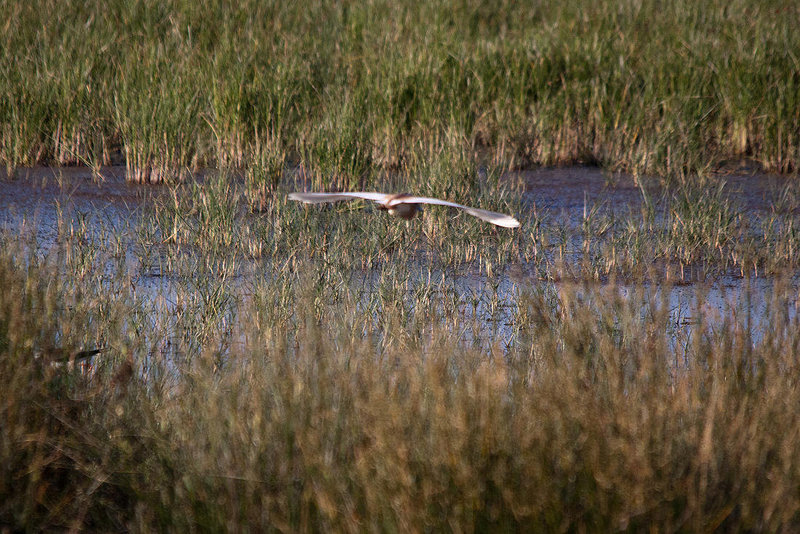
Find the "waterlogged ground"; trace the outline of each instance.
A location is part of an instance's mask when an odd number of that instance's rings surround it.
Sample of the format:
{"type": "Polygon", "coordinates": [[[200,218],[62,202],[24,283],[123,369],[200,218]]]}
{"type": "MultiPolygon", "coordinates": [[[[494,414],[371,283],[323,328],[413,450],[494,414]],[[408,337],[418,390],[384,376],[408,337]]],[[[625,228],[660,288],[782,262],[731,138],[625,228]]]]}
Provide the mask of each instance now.
{"type": "MultiPolygon", "coordinates": [[[[251,298],[261,283],[280,283],[279,269],[290,268],[291,256],[284,262],[231,254],[226,264],[224,249],[211,260],[191,247],[183,247],[177,255],[168,251],[171,241],[164,229],[154,230],[153,205],[178,203],[178,191],[167,186],[141,186],[125,182],[125,167],[106,167],[96,173],[84,167],[52,169],[41,167],[18,171],[15,180],[0,179],[0,228],[27,241],[43,256],[58,249],[60,244],[72,242],[71,250],[106,251],[105,269],[108,277],[124,275],[138,298],[155,314],[165,318],[178,311],[187,294],[201,294],[200,300],[213,298],[232,311],[240,300],[251,298]],[[194,276],[193,267],[210,275],[211,279],[194,276]]],[[[400,280],[400,299],[412,310],[421,294],[429,301],[452,302],[459,310],[458,319],[447,326],[466,344],[481,343],[504,347],[512,345],[519,329],[521,296],[533,291],[555,302],[561,283],[579,284],[578,294],[608,285],[608,280],[583,281],[547,275],[558,265],[561,272],[570,271],[570,262],[578,262],[587,220],[591,217],[611,222],[659,203],[658,186],[641,187],[633,177],[584,166],[526,171],[505,177],[522,185],[522,209],[533,214],[519,231],[529,233],[531,224],[548,225],[570,248],[550,243],[535,260],[523,259],[495,272],[479,265],[462,264],[455,268],[433,266],[423,258],[406,266],[408,272],[405,277],[389,276],[379,268],[366,268],[349,273],[343,282],[357,293],[356,304],[368,313],[378,307],[373,296],[400,280]]],[[[653,299],[668,303],[670,329],[676,346],[692,343],[692,327],[702,321],[720,324],[736,320],[752,329],[755,341],[770,324],[765,309],[783,309],[789,318],[797,316],[798,279],[794,276],[775,277],[714,271],[689,267],[679,276],[634,286],[624,282],[608,289],[624,296],[638,290],[653,299]]],[[[759,220],[780,211],[795,211],[791,184],[786,178],[754,173],[748,168],[734,168],[719,179],[725,180],[718,197],[735,204],[741,216],[752,219],[756,228],[759,220]]],[[[260,215],[243,208],[237,215],[242,225],[260,215]]],[[[654,224],[664,224],[664,217],[656,215],[654,224]]]]}
{"type": "MultiPolygon", "coordinates": [[[[607,210],[641,209],[643,199],[642,191],[636,179],[629,175],[609,172],[595,167],[564,167],[532,170],[518,173],[525,185],[525,198],[543,210],[564,211],[576,222],[582,218],[584,210],[597,206],[607,210]]],[[[724,182],[724,195],[735,202],[747,213],[753,216],[766,214],[773,211],[787,189],[792,190],[793,179],[785,176],[760,173],[752,166],[743,163],[728,166],[714,176],[719,182],[724,182]]],[[[650,195],[656,196],[657,192],[653,190],[650,195]]]]}
{"type": "Polygon", "coordinates": [[[96,176],[86,167],[67,167],[55,169],[41,167],[18,171],[16,180],[8,180],[6,175],[0,175],[0,224],[5,229],[35,237],[37,244],[45,252],[58,243],[60,232],[68,221],[76,221],[86,232],[86,237],[117,233],[125,243],[133,243],[131,233],[141,219],[142,207],[160,191],[156,188],[125,183],[125,167],[106,167],[96,176]]]}

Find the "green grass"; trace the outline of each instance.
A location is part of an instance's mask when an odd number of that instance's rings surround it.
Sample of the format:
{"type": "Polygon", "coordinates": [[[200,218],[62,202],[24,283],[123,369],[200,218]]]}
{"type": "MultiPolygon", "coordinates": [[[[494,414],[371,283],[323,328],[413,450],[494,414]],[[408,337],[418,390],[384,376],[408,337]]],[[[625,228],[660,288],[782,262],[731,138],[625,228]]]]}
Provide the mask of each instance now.
{"type": "Polygon", "coordinates": [[[35,164],[103,166],[122,157],[133,182],[161,182],[126,225],[100,223],[61,195],[53,248],[15,230],[0,235],[0,526],[26,530],[539,531],[679,530],[792,531],[800,521],[796,347],[800,341],[792,279],[800,264],[796,185],[775,189],[771,211],[751,214],[709,170],[728,159],[751,158],[774,172],[796,172],[800,142],[797,9],[791,2],[549,3],[535,6],[470,2],[327,4],[145,2],[65,5],[44,1],[0,4],[0,161],[8,171],[35,164]],[[579,219],[528,203],[512,170],[536,164],[588,163],[636,174],[643,200],[639,208],[587,204],[579,219]],[[495,228],[463,214],[431,207],[419,219],[399,224],[367,201],[308,207],[287,200],[290,190],[328,188],[410,191],[513,214],[523,223],[515,232],[495,228]],[[721,313],[702,305],[690,310],[691,330],[675,324],[668,284],[720,276],[773,277],[772,296],[757,318],[742,303],[721,313]],[[43,361],[59,347],[73,353],[102,346],[91,373],[43,361]]]}
{"type": "Polygon", "coordinates": [[[636,173],[667,173],[701,170],[730,158],[751,157],[769,170],[789,173],[797,169],[800,123],[799,38],[793,24],[798,12],[793,2],[679,2],[664,6],[657,1],[595,4],[581,1],[544,3],[533,7],[512,2],[359,3],[286,5],[278,3],[196,4],[149,2],[66,5],[42,1],[4,4],[0,39],[0,89],[7,97],[0,106],[0,159],[8,169],[40,163],[104,163],[119,149],[127,162],[130,179],[142,182],[172,180],[199,166],[280,168],[287,158],[309,170],[321,187],[352,187],[369,182],[376,172],[404,168],[424,155],[451,147],[454,138],[472,161],[490,161],[507,168],[581,161],[636,173]]]}

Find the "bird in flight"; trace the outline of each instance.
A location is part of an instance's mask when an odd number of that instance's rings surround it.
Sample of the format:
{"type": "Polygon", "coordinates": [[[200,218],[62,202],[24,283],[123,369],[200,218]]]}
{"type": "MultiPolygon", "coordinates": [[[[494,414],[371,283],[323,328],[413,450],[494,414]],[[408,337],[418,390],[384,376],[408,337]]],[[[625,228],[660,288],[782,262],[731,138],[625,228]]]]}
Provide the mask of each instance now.
{"type": "Polygon", "coordinates": [[[491,211],[466,206],[452,202],[434,198],[413,196],[405,193],[395,194],[387,194],[375,192],[339,192],[335,193],[321,192],[296,192],[288,194],[289,199],[312,204],[341,201],[355,199],[364,199],[376,202],[379,209],[388,211],[392,215],[408,220],[414,217],[416,213],[422,210],[420,204],[428,204],[448,206],[464,210],[469,214],[490,223],[507,228],[514,228],[520,226],[519,221],[511,216],[491,211]]]}

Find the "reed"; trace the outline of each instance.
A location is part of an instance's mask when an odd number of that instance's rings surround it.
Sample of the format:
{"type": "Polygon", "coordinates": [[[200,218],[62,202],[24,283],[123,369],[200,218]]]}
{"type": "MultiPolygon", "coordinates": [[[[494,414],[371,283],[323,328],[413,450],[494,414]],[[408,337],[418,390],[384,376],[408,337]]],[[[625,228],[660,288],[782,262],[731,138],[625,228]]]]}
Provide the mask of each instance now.
{"type": "Polygon", "coordinates": [[[307,4],[295,7],[254,2],[220,5],[112,1],[102,7],[84,3],[65,8],[49,0],[4,6],[4,24],[0,31],[0,88],[7,97],[0,108],[0,159],[8,169],[40,163],[103,163],[122,153],[133,181],[173,181],[199,166],[250,168],[264,162],[264,149],[297,157],[322,186],[354,186],[378,171],[395,169],[425,154],[451,147],[441,139],[453,134],[472,161],[492,161],[505,167],[584,162],[641,174],[699,171],[736,157],[754,159],[768,171],[793,172],[797,167],[800,124],[796,59],[791,52],[799,47],[792,23],[797,7],[784,0],[763,3],[706,1],[673,3],[666,9],[658,1],[595,5],[590,2],[552,3],[532,7],[505,2],[489,7],[478,2],[413,4],[375,1],[354,5],[307,4]]]}
{"type": "Polygon", "coordinates": [[[791,286],[776,285],[761,329],[748,320],[745,308],[717,318],[703,305],[692,311],[697,320],[688,335],[671,331],[671,303],[648,287],[521,284],[510,301],[495,306],[492,285],[466,293],[454,277],[385,265],[372,283],[317,259],[296,259],[296,269],[280,268],[239,287],[224,276],[195,269],[193,281],[164,302],[135,296],[129,275],[102,276],[90,269],[79,285],[63,274],[75,267],[67,253],[44,260],[9,245],[0,252],[0,372],[4,394],[0,440],[0,522],[35,529],[226,530],[505,529],[637,530],[655,525],[665,530],[776,530],[796,528],[799,513],[797,440],[800,427],[796,381],[797,315],[786,311],[793,300],[791,286]],[[55,341],[69,348],[104,347],[89,370],[39,366],[33,353],[55,341]],[[470,317],[498,322],[509,305],[513,335],[507,345],[489,333],[470,338],[470,317]]]}
{"type": "Polygon", "coordinates": [[[367,530],[794,531],[800,519],[796,348],[800,342],[794,278],[800,263],[796,185],[775,188],[769,209],[750,213],[712,169],[729,159],[750,158],[772,172],[795,173],[798,163],[797,7],[789,2],[564,2],[529,6],[467,2],[263,3],[106,2],[103,6],[37,0],[0,5],[0,159],[10,177],[25,180],[31,164],[88,165],[100,181],[104,164],[124,161],[130,181],[158,183],[128,220],[111,222],[71,207],[68,179],[53,171],[61,190],[53,243],[38,243],[34,213],[0,229],[0,522],[12,530],[361,531],[367,530]],[[530,166],[579,162],[634,174],[643,200],[631,208],[587,203],[580,218],[531,203],[516,172],[530,166]],[[511,232],[433,206],[410,223],[398,223],[366,202],[307,207],[288,201],[288,191],[332,188],[407,191],[516,215],[523,225],[511,232]],[[675,311],[670,284],[741,277],[742,291],[720,308],[708,305],[700,288],[694,307],[675,311]],[[757,289],[766,275],[772,295],[756,310],[757,289]],[[53,353],[87,362],[49,362],[53,353]]]}

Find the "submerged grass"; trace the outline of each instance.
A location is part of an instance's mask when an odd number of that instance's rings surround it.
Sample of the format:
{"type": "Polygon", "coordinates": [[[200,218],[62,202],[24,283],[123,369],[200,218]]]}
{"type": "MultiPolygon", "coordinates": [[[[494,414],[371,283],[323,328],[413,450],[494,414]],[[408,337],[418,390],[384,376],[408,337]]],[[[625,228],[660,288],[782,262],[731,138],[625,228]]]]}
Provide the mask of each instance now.
{"type": "Polygon", "coordinates": [[[796,4],[783,0],[757,3],[710,0],[699,2],[554,2],[535,5],[438,2],[307,3],[302,6],[257,2],[187,4],[179,2],[105,2],[101,10],[91,3],[64,5],[47,0],[2,4],[4,25],[0,26],[0,89],[6,97],[0,105],[0,160],[9,169],[41,162],[103,164],[121,150],[133,181],[164,181],[198,165],[278,168],[286,156],[300,161],[324,187],[356,187],[377,170],[391,170],[440,148],[443,136],[455,136],[471,158],[511,167],[581,161],[637,173],[666,173],[701,170],[728,158],[750,157],[768,169],[786,173],[798,169],[800,87],[796,4]]]}
{"type": "MultiPolygon", "coordinates": [[[[197,250],[240,263],[255,260],[283,264],[299,255],[326,260],[340,268],[370,269],[388,263],[428,263],[432,269],[502,274],[508,271],[534,273],[545,280],[663,280],[675,282],[712,281],[724,276],[769,276],[800,268],[800,222],[793,201],[797,187],[791,183],[773,189],[758,212],[748,209],[734,187],[718,177],[706,175],[687,177],[663,185],[640,179],[641,201],[619,206],[612,191],[594,203],[585,202],[582,215],[534,203],[530,196],[517,194],[514,175],[501,175],[500,167],[477,167],[463,154],[453,148],[407,164],[428,178],[418,194],[442,197],[473,206],[514,214],[523,224],[516,231],[501,230],[454,210],[432,206],[425,209],[419,218],[406,223],[377,210],[372,202],[360,201],[310,206],[290,201],[286,195],[305,179],[303,173],[286,173],[276,185],[235,176],[229,172],[208,172],[199,180],[171,186],[168,193],[149,201],[141,229],[142,239],[176,256],[182,250],[197,250]]],[[[384,176],[370,176],[368,189],[404,191],[419,176],[400,173],[384,176]]]]}

